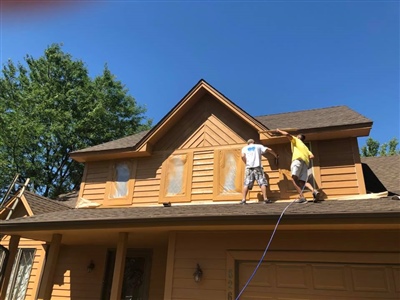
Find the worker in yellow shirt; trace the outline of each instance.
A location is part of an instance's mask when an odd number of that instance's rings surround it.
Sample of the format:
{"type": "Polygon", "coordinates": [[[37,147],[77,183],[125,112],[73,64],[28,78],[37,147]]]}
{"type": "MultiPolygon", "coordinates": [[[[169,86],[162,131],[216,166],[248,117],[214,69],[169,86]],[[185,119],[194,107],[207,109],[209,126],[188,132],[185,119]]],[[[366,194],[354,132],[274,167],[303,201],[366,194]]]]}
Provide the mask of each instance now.
{"type": "Polygon", "coordinates": [[[296,136],[294,136],[285,131],[276,128],[276,132],[286,136],[291,142],[292,156],[292,162],[290,167],[292,178],[293,183],[295,188],[299,194],[299,198],[294,202],[299,203],[306,203],[307,201],[304,196],[303,193],[304,188],[306,187],[312,191],[314,202],[319,200],[319,192],[315,189],[312,186],[308,181],[308,167],[310,160],[314,158],[313,154],[304,143],[305,137],[303,134],[299,134],[296,136]]]}

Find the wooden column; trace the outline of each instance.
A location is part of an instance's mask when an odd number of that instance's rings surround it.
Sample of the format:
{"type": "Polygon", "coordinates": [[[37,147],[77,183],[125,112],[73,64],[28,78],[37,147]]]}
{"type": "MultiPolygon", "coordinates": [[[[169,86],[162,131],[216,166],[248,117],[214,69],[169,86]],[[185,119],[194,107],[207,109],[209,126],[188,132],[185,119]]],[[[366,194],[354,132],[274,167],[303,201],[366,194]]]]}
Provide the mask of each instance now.
{"type": "Polygon", "coordinates": [[[8,246],[9,253],[7,261],[7,263],[4,275],[2,284],[0,288],[0,300],[4,300],[6,296],[7,289],[9,282],[12,270],[18,251],[18,247],[20,239],[20,236],[12,235],[9,242],[9,248],[8,246]]]}
{"type": "Polygon", "coordinates": [[[169,234],[168,248],[167,261],[166,271],[165,282],[164,299],[167,300],[173,299],[172,298],[173,279],[174,269],[175,248],[176,246],[176,232],[173,232],[169,234]]]}
{"type": "Polygon", "coordinates": [[[122,286],[124,273],[125,263],[127,248],[128,233],[119,233],[117,248],[116,251],[115,265],[114,268],[112,285],[111,290],[110,299],[120,299],[121,295],[122,286]]]}
{"type": "Polygon", "coordinates": [[[44,269],[43,278],[42,276],[41,282],[38,299],[43,300],[50,300],[53,286],[53,281],[55,273],[57,266],[58,258],[61,246],[61,242],[62,236],[61,234],[53,234],[52,240],[50,244],[50,247],[44,269]]]}

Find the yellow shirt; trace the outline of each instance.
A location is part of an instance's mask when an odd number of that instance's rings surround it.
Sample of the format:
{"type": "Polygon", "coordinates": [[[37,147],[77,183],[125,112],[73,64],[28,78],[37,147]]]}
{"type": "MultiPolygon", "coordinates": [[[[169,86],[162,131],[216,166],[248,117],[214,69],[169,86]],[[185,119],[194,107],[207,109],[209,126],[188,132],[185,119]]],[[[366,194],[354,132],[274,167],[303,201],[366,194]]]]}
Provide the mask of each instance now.
{"type": "Polygon", "coordinates": [[[291,140],[292,156],[292,161],[299,159],[304,161],[308,166],[309,163],[309,156],[312,154],[307,147],[301,140],[296,137],[293,136],[291,140]]]}

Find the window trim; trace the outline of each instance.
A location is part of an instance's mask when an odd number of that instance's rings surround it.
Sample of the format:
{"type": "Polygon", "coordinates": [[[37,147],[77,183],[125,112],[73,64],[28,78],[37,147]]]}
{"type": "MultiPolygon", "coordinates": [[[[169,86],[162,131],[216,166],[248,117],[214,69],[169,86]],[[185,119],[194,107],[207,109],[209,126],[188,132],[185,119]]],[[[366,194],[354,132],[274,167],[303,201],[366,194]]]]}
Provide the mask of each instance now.
{"type": "Polygon", "coordinates": [[[129,205],[133,204],[133,192],[135,179],[136,175],[137,165],[137,161],[129,159],[122,159],[120,160],[114,160],[110,161],[109,168],[108,177],[105,189],[104,198],[104,205],[108,206],[129,205]],[[128,166],[130,173],[129,179],[127,183],[128,192],[126,196],[117,198],[110,198],[109,195],[113,187],[112,187],[115,181],[115,177],[114,179],[116,164],[123,163],[126,162],[128,166]]]}
{"type": "Polygon", "coordinates": [[[162,165],[162,174],[160,182],[160,188],[159,203],[172,202],[191,202],[192,181],[193,159],[193,152],[175,152],[169,156],[165,160],[162,165]],[[169,171],[172,166],[169,162],[175,156],[181,156],[186,155],[186,162],[183,173],[182,180],[183,180],[182,185],[183,186],[181,195],[170,195],[172,196],[167,195],[168,181],[168,177],[169,171]]]}
{"type": "Polygon", "coordinates": [[[229,149],[225,148],[223,149],[218,149],[214,150],[214,162],[213,166],[214,170],[213,191],[213,201],[222,201],[237,200],[241,200],[242,196],[242,192],[244,177],[244,165],[241,159],[241,148],[233,149],[229,149]],[[235,181],[235,185],[238,190],[236,193],[226,194],[221,194],[219,189],[220,185],[221,175],[221,168],[219,164],[221,156],[223,152],[227,152],[229,151],[238,152],[238,158],[236,162],[237,164],[236,174],[235,181]]]}

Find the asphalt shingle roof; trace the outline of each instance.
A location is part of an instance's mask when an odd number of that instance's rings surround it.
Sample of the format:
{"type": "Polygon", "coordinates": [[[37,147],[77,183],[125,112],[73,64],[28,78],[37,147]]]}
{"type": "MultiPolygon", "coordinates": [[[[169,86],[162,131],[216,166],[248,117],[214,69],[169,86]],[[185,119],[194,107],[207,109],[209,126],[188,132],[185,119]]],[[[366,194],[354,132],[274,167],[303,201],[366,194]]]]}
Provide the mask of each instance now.
{"type": "Polygon", "coordinates": [[[73,153],[95,152],[97,151],[116,150],[131,148],[133,149],[136,145],[149,131],[150,130],[146,130],[129,136],[105,143],[91,147],[90,147],[75,151],[73,153]]]}
{"type": "Polygon", "coordinates": [[[59,195],[55,200],[71,208],[75,208],[77,200],[78,200],[79,192],[80,191],[73,191],[68,193],[59,195]]]}
{"type": "Polygon", "coordinates": [[[260,116],[254,118],[270,129],[281,128],[295,128],[302,130],[317,128],[322,128],[339,126],[372,123],[371,120],[358,113],[346,106],[336,106],[325,108],[308,110],[260,116]]]}
{"type": "MultiPolygon", "coordinates": [[[[270,129],[281,128],[296,128],[300,130],[303,130],[315,128],[322,128],[349,125],[356,125],[369,123],[373,124],[371,120],[354,111],[346,106],[337,106],[327,108],[299,111],[279,114],[267,115],[256,117],[254,119],[270,129]]],[[[72,152],[75,153],[81,153],[101,151],[127,149],[131,147],[132,151],[135,147],[149,131],[145,131],[126,137],[98,145],[72,152]]]]}
{"type": "Polygon", "coordinates": [[[400,195],[400,155],[396,155],[392,156],[370,157],[362,157],[361,160],[363,167],[364,176],[367,190],[374,192],[389,191],[390,193],[400,195]]]}
{"type": "Polygon", "coordinates": [[[48,198],[40,196],[36,194],[29,191],[24,191],[24,195],[34,215],[38,215],[43,214],[54,212],[59,212],[59,211],[71,209],[72,208],[59,201],[52,200],[48,198]]]}
{"type": "MultiPolygon", "coordinates": [[[[23,226],[43,224],[50,224],[53,226],[64,226],[69,223],[81,224],[81,225],[93,223],[100,227],[102,223],[112,224],[116,224],[120,222],[128,222],[142,225],[154,223],[159,224],[165,222],[178,222],[192,220],[230,220],[234,222],[238,220],[272,219],[276,220],[289,203],[287,202],[281,202],[266,205],[262,203],[252,203],[244,206],[237,204],[193,205],[173,205],[170,207],[140,207],[118,208],[90,209],[70,209],[44,214],[37,215],[27,218],[19,218],[6,221],[0,221],[0,225],[14,225],[23,226]]],[[[387,198],[379,199],[349,200],[334,200],[324,201],[320,203],[311,203],[301,204],[294,203],[285,211],[285,218],[314,218],[321,217],[325,218],[334,217],[343,217],[347,215],[356,216],[360,216],[370,215],[377,216],[379,215],[388,217],[390,214],[400,218],[400,201],[387,198]]]]}

